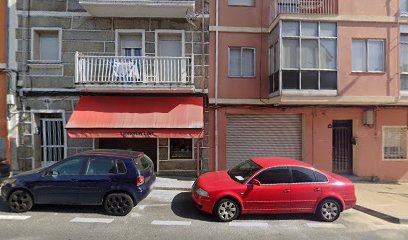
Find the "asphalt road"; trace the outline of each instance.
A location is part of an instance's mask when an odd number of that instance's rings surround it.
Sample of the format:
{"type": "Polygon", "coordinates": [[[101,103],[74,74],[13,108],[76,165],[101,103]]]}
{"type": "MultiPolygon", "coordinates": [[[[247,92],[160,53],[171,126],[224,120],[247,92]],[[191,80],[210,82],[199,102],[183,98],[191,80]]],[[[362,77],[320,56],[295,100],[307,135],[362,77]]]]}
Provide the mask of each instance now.
{"type": "Polygon", "coordinates": [[[91,240],[112,239],[174,239],[181,240],[186,239],[190,240],[209,239],[269,239],[312,239],[316,240],[339,239],[375,239],[404,240],[408,239],[408,225],[400,225],[387,222],[354,210],[349,210],[343,213],[335,223],[322,223],[315,220],[311,215],[251,215],[243,216],[231,223],[222,223],[216,222],[215,218],[200,212],[196,210],[190,198],[190,193],[177,191],[154,190],[148,197],[137,205],[130,214],[125,217],[113,217],[104,214],[103,209],[99,207],[57,206],[36,206],[32,211],[22,214],[15,214],[8,212],[6,205],[0,201],[0,240],[22,239],[27,240],[48,239],[52,240],[73,239],[87,239],[91,240]]]}

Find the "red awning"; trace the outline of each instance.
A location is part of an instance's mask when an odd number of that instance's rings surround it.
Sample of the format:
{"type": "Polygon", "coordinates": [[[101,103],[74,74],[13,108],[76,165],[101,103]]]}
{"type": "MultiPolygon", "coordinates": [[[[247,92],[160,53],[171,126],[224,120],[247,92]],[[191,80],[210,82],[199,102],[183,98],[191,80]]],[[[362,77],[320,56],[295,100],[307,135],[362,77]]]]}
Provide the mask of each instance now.
{"type": "Polygon", "coordinates": [[[201,138],[203,135],[203,97],[136,97],[114,96],[83,96],[80,100],[73,113],[66,127],[68,132],[68,136],[72,138],[201,138]]]}

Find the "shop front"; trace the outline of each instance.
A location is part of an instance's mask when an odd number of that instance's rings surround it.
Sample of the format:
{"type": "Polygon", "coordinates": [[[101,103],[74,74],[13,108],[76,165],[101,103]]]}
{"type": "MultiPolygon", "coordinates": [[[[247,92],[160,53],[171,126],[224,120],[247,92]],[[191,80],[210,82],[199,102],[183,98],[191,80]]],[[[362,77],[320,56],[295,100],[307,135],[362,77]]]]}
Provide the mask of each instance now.
{"type": "Polygon", "coordinates": [[[191,176],[197,174],[199,156],[198,151],[200,140],[203,136],[203,97],[138,97],[116,96],[83,96],[80,100],[69,121],[66,128],[70,138],[94,138],[94,148],[107,149],[124,149],[145,152],[154,162],[157,173],[161,175],[183,175],[191,176]]]}

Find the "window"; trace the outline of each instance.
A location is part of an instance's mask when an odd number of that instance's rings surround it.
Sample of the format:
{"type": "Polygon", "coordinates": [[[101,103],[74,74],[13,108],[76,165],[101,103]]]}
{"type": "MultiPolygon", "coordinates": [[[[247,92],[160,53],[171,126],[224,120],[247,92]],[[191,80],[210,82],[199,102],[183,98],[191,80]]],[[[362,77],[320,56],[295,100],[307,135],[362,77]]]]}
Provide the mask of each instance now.
{"type": "Polygon", "coordinates": [[[292,171],[293,181],[295,183],[307,183],[316,182],[314,171],[313,171],[309,169],[298,167],[292,167],[292,171]]]}
{"type": "MultiPolygon", "coordinates": [[[[293,22],[283,21],[282,24],[282,77],[282,89],[289,90],[289,89],[300,90],[337,90],[337,27],[336,23],[302,22],[293,22]]],[[[275,63],[279,58],[275,55],[275,63]]],[[[279,90],[274,88],[273,91],[279,90]]],[[[271,74],[275,74],[273,71],[271,74]]]]}
{"type": "Polygon", "coordinates": [[[158,40],[158,47],[157,52],[158,56],[167,57],[182,57],[184,53],[183,52],[183,34],[181,33],[164,32],[160,32],[157,36],[158,40]]]}
{"type": "Polygon", "coordinates": [[[354,39],[352,42],[352,72],[384,72],[384,40],[360,40],[354,39]]]}
{"type": "Polygon", "coordinates": [[[328,182],[328,180],[326,176],[321,173],[320,173],[316,171],[313,173],[315,174],[316,182],[328,182]]]}
{"type": "Polygon", "coordinates": [[[408,91],[408,34],[401,34],[400,43],[401,41],[400,50],[400,66],[401,76],[400,74],[401,82],[401,91],[408,91]]]}
{"type": "Polygon", "coordinates": [[[122,30],[117,30],[116,35],[116,55],[119,56],[143,56],[144,54],[144,32],[142,31],[130,30],[132,31],[122,30]]]}
{"type": "Polygon", "coordinates": [[[408,0],[400,0],[400,11],[401,15],[408,15],[408,0]]]}
{"type": "Polygon", "coordinates": [[[114,159],[102,158],[96,158],[94,159],[90,159],[88,162],[87,169],[86,167],[85,175],[100,175],[115,174],[117,173],[117,169],[116,162],[114,159]]]}
{"type": "Polygon", "coordinates": [[[235,6],[255,6],[255,0],[228,0],[228,5],[235,6]]]}
{"type": "Polygon", "coordinates": [[[407,127],[384,127],[383,130],[383,149],[384,159],[386,160],[407,159],[407,127]]]}
{"type": "Polygon", "coordinates": [[[47,175],[67,176],[71,176],[80,175],[87,158],[73,158],[66,161],[64,161],[57,165],[50,168],[47,175]]]}
{"type": "Polygon", "coordinates": [[[193,159],[192,144],[192,139],[170,139],[170,159],[193,159]]]}
{"type": "Polygon", "coordinates": [[[56,62],[61,60],[61,29],[56,29],[52,28],[50,29],[44,28],[38,29],[40,28],[33,28],[32,33],[33,36],[32,41],[32,60],[36,61],[47,62],[56,62]]]}
{"type": "Polygon", "coordinates": [[[243,183],[250,177],[258,171],[262,169],[263,168],[251,160],[250,160],[243,162],[236,166],[227,172],[232,179],[241,183],[243,183]]]}
{"type": "Polygon", "coordinates": [[[286,167],[278,167],[276,168],[268,169],[262,172],[255,177],[255,179],[259,180],[261,184],[281,184],[290,183],[290,173],[288,168],[286,167]]]}
{"type": "Polygon", "coordinates": [[[229,50],[229,77],[255,77],[255,48],[234,47],[230,47],[229,50]]]}
{"type": "Polygon", "coordinates": [[[146,155],[144,155],[140,157],[134,160],[134,161],[136,165],[140,171],[143,171],[147,169],[151,169],[153,166],[153,161],[146,155]]]}
{"type": "Polygon", "coordinates": [[[120,174],[123,174],[127,172],[126,166],[124,162],[121,160],[117,160],[117,170],[118,168],[117,172],[120,174]]]}

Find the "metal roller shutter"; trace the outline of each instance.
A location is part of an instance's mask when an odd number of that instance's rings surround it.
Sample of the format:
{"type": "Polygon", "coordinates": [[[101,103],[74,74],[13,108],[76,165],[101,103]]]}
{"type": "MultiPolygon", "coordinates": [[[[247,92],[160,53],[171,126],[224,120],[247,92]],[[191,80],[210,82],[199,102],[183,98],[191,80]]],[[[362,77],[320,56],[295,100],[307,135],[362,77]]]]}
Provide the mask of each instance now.
{"type": "Polygon", "coordinates": [[[302,160],[302,115],[298,114],[277,114],[275,115],[231,115],[227,116],[227,167],[230,168],[252,157],[273,156],[285,157],[302,160]]]}

